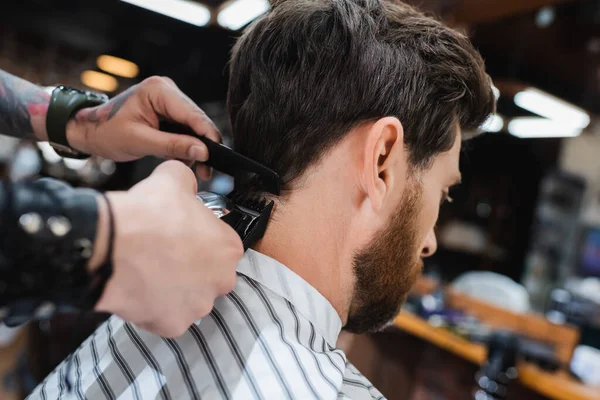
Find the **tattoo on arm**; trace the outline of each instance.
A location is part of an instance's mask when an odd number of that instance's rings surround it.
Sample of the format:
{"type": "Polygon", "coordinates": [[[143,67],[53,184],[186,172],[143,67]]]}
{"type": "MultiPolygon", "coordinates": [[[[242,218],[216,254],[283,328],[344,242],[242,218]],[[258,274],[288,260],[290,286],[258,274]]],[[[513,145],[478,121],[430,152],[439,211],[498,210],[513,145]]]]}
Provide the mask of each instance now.
{"type": "Polygon", "coordinates": [[[133,93],[133,89],[129,89],[102,105],[96,107],[83,109],[78,112],[75,117],[78,122],[85,122],[92,123],[96,125],[107,121],[113,118],[120,110],[128,99],[133,93]]]}
{"type": "Polygon", "coordinates": [[[0,134],[26,139],[44,139],[46,135],[45,126],[45,121],[49,103],[50,95],[38,86],[0,70],[0,134]]]}

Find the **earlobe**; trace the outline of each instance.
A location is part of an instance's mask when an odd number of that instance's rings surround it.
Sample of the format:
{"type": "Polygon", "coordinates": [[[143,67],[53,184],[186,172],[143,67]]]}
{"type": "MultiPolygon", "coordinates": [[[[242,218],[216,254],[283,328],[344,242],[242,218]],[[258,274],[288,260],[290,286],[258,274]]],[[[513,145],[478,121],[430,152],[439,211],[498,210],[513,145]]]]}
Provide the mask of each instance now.
{"type": "Polygon", "coordinates": [[[381,209],[398,180],[398,174],[405,174],[406,169],[405,166],[406,160],[403,142],[403,128],[399,120],[393,117],[387,117],[379,120],[371,126],[367,133],[367,138],[365,143],[364,162],[363,168],[365,181],[364,182],[366,191],[373,209],[377,211],[381,209]]]}

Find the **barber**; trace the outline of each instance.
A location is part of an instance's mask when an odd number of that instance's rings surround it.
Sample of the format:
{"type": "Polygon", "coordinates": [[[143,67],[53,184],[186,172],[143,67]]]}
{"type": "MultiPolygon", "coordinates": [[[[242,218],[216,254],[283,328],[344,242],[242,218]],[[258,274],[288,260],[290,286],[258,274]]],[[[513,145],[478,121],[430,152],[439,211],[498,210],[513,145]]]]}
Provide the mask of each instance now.
{"type": "MultiPolygon", "coordinates": [[[[115,314],[141,327],[163,336],[174,337],[184,333],[193,321],[208,314],[216,297],[228,293],[235,284],[235,265],[243,253],[242,243],[234,231],[196,200],[197,182],[193,172],[180,161],[167,161],[159,166],[151,176],[126,192],[97,193],[88,189],[75,189],[59,181],[46,179],[23,183],[0,182],[0,321],[20,323],[30,319],[47,317],[58,310],[92,309],[115,314]]],[[[151,77],[109,101],[105,96],[59,87],[50,95],[37,86],[0,70],[0,134],[31,140],[49,141],[60,155],[71,157],[99,156],[117,161],[131,161],[147,155],[190,161],[207,161],[208,150],[198,138],[158,131],[159,119],[166,118],[190,127],[199,135],[218,141],[221,135],[210,119],[167,78],[151,77]]],[[[199,177],[208,179],[211,170],[201,165],[196,171],[199,177]]]]}

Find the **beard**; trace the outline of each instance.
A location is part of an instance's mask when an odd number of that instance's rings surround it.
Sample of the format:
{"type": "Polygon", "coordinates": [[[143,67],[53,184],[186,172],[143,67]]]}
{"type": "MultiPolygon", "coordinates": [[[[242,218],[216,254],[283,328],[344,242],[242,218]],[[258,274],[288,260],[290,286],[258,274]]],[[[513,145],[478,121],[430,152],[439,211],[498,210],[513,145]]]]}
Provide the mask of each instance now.
{"type": "Polygon", "coordinates": [[[361,333],[378,331],[388,326],[399,312],[422,269],[423,264],[418,249],[417,220],[420,209],[422,191],[419,184],[409,185],[406,195],[402,199],[399,210],[386,227],[381,230],[368,245],[354,256],[354,271],[356,279],[354,294],[345,330],[352,333],[361,333]]]}

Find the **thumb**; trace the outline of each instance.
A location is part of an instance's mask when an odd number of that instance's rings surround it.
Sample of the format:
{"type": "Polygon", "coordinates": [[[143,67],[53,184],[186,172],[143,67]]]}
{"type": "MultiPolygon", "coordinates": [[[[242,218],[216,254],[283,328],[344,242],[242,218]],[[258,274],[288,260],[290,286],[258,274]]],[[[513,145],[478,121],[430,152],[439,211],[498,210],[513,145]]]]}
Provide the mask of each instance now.
{"type": "Polygon", "coordinates": [[[150,155],[159,157],[204,162],[209,158],[208,150],[205,145],[199,138],[183,134],[163,132],[148,126],[138,126],[137,131],[135,151],[131,152],[133,156],[140,157],[150,155]]]}
{"type": "Polygon", "coordinates": [[[189,192],[195,195],[198,190],[198,183],[195,174],[191,169],[181,162],[172,160],[161,163],[153,172],[149,179],[165,180],[169,182],[174,183],[183,189],[184,191],[189,192]]]}

